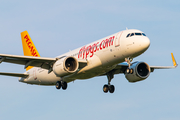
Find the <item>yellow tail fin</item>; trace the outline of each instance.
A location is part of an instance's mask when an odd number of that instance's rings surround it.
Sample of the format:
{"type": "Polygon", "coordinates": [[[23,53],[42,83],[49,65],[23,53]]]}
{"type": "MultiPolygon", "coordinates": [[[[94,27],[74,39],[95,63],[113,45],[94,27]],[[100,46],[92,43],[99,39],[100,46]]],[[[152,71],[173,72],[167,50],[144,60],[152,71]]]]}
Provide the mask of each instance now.
{"type": "MultiPolygon", "coordinates": [[[[23,31],[21,34],[22,44],[23,48],[24,56],[31,56],[40,57],[40,56],[34,44],[29,35],[27,31],[23,31]]],[[[32,66],[30,66],[26,68],[26,71],[32,68],[32,66]]]]}

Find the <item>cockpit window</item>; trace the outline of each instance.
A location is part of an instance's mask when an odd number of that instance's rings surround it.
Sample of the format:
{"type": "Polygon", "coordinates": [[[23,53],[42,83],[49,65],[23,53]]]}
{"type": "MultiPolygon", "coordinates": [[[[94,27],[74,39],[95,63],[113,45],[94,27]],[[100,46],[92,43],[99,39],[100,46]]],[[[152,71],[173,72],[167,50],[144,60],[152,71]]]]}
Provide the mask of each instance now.
{"type": "Polygon", "coordinates": [[[146,36],[145,33],[129,33],[126,37],[126,38],[134,36],[146,36]]]}
{"type": "Polygon", "coordinates": [[[140,33],[135,33],[135,35],[143,35],[140,33]]]}
{"type": "Polygon", "coordinates": [[[131,33],[131,36],[134,36],[134,33],[131,33]]]}
{"type": "Polygon", "coordinates": [[[130,32],[129,34],[125,37],[129,37],[130,36],[130,32]]]}
{"type": "Polygon", "coordinates": [[[143,36],[146,36],[145,33],[142,33],[143,36]]]}

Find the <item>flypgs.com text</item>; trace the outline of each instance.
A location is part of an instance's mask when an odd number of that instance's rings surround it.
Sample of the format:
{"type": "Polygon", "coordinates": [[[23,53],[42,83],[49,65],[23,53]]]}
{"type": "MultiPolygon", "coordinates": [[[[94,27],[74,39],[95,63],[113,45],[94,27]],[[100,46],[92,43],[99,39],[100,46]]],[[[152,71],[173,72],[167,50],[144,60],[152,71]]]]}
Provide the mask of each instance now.
{"type": "Polygon", "coordinates": [[[109,39],[103,40],[102,40],[99,45],[99,42],[93,44],[86,47],[87,46],[83,46],[79,51],[78,58],[82,58],[81,57],[84,59],[87,59],[87,56],[90,55],[90,57],[93,57],[94,53],[98,51],[106,48],[113,45],[113,43],[115,36],[111,37],[109,39]]]}

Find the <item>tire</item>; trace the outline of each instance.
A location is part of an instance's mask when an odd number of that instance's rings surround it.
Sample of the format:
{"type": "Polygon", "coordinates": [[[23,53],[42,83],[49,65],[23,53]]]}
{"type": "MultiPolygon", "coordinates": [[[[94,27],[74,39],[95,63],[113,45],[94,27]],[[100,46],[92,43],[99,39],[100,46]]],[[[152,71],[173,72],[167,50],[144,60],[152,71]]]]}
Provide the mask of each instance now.
{"type": "Polygon", "coordinates": [[[128,67],[126,70],[126,74],[129,74],[130,73],[130,69],[128,67]]]}
{"type": "Polygon", "coordinates": [[[132,69],[130,69],[130,74],[133,74],[134,70],[132,69]]]}
{"type": "Polygon", "coordinates": [[[110,85],[109,87],[109,91],[110,93],[114,93],[115,89],[114,85],[110,85]]]}
{"type": "Polygon", "coordinates": [[[61,84],[60,81],[57,81],[56,84],[56,89],[60,89],[61,88],[61,84]]]}
{"type": "Polygon", "coordinates": [[[67,82],[61,82],[62,88],[64,90],[68,89],[67,88],[67,82]]]}
{"type": "Polygon", "coordinates": [[[103,88],[104,93],[106,93],[110,90],[109,89],[108,85],[104,85],[103,88]]]}

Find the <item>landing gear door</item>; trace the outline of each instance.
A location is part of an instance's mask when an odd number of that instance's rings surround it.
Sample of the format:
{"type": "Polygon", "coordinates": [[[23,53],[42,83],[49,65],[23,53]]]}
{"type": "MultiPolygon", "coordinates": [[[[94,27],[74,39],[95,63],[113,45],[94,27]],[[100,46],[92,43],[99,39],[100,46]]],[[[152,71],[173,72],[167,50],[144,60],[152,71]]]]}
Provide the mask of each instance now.
{"type": "Polygon", "coordinates": [[[120,45],[120,39],[123,32],[118,32],[120,33],[117,33],[115,40],[115,47],[121,46],[120,45]]]}

